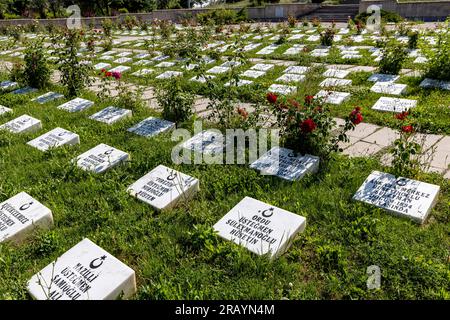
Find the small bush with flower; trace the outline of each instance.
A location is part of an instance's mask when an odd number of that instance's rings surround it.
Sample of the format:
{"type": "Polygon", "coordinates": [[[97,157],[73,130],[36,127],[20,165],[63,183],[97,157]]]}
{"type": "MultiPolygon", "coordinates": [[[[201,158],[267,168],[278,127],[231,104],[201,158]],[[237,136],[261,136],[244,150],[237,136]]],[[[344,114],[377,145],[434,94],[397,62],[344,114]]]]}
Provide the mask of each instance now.
{"type": "Polygon", "coordinates": [[[51,69],[44,49],[42,40],[36,40],[38,41],[33,41],[27,44],[27,48],[25,49],[25,53],[23,69],[18,74],[19,81],[31,87],[41,89],[45,87],[50,83],[51,69]]]}
{"type": "Polygon", "coordinates": [[[402,112],[394,116],[398,121],[397,125],[399,134],[399,138],[394,141],[393,147],[390,151],[393,158],[392,161],[392,170],[395,175],[411,178],[415,178],[421,170],[422,166],[419,157],[422,150],[422,147],[415,138],[416,129],[411,116],[410,112],[402,112]]]}
{"type": "Polygon", "coordinates": [[[360,107],[356,107],[345,119],[345,125],[339,128],[337,133],[334,130],[336,123],[331,115],[329,108],[322,103],[321,99],[315,99],[313,96],[307,95],[302,103],[294,99],[287,98],[283,96],[279,97],[274,93],[267,93],[267,101],[273,106],[272,110],[277,119],[277,125],[280,130],[281,144],[302,154],[310,154],[318,156],[323,160],[327,160],[333,152],[341,152],[342,150],[339,146],[339,142],[349,142],[346,131],[354,130],[355,126],[363,121],[363,118],[360,107]]]}

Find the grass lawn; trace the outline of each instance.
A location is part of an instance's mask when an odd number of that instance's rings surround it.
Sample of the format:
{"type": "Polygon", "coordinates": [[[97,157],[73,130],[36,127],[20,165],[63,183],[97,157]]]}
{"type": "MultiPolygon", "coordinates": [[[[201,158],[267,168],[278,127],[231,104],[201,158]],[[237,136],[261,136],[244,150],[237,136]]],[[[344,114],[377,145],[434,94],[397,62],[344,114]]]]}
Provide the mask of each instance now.
{"type": "MultiPolygon", "coordinates": [[[[22,246],[0,243],[0,299],[27,299],[26,283],[33,275],[86,236],[135,270],[138,283],[137,299],[278,299],[285,297],[292,299],[449,299],[449,236],[450,182],[435,174],[421,176],[420,180],[442,186],[439,201],[425,225],[420,226],[411,221],[393,216],[380,209],[352,201],[353,195],[372,170],[385,170],[376,159],[336,157],[318,174],[293,183],[287,183],[273,177],[262,176],[245,165],[175,165],[170,161],[171,149],[175,144],[167,134],[148,139],[127,132],[126,128],[155,113],[148,109],[133,110],[133,117],[111,126],[87,118],[110,104],[106,101],[99,101],[94,94],[86,93],[82,97],[95,101],[95,105],[86,111],[72,114],[55,108],[64,101],[52,102],[42,105],[30,101],[30,95],[18,96],[7,94],[0,96],[0,104],[14,109],[14,113],[0,116],[1,124],[25,113],[43,121],[43,129],[33,134],[17,135],[0,132],[0,203],[23,190],[52,210],[55,222],[53,230],[35,233],[22,246]],[[218,238],[210,228],[246,195],[307,217],[306,231],[299,235],[288,252],[273,262],[264,257],[259,257],[236,245],[218,238]],[[160,163],[200,179],[200,191],[195,199],[175,209],[158,213],[126,193],[127,187],[160,163]],[[129,153],[132,161],[102,174],[87,173],[70,164],[70,160],[100,143],[104,143],[129,153]],[[79,134],[81,142],[78,146],[58,149],[43,153],[27,145],[28,141],[56,127],[61,127],[79,134]],[[366,286],[366,268],[377,264],[382,271],[381,290],[369,291],[366,286]]],[[[61,92],[61,88],[56,87],[52,90],[61,92]]],[[[37,96],[47,91],[31,94],[37,96]]]]}

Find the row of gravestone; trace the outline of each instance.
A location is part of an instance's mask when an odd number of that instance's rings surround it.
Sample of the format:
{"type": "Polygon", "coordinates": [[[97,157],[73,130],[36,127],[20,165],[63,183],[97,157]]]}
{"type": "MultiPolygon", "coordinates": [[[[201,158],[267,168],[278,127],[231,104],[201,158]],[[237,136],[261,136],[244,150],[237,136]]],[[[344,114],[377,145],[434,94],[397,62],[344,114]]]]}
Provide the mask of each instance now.
{"type": "MultiPolygon", "coordinates": [[[[87,239],[85,239],[32,277],[28,283],[28,290],[35,299],[50,299],[54,300],[67,299],[114,299],[118,297],[127,298],[136,292],[135,272],[123,263],[87,239]]],[[[304,231],[306,224],[306,218],[246,196],[221,219],[213,226],[220,236],[243,246],[257,254],[267,254],[273,259],[288,249],[297,233],[304,231]]],[[[404,178],[397,178],[389,174],[373,171],[356,193],[353,199],[365,202],[401,215],[407,216],[421,222],[425,220],[438,197],[439,186],[429,184],[404,178]]],[[[178,171],[160,165],[131,185],[127,190],[133,196],[158,210],[175,207],[179,201],[188,201],[199,191],[199,180],[178,171]]],[[[23,192],[0,204],[0,241],[11,240],[20,242],[35,228],[49,228],[53,222],[52,211],[24,192],[23,192]]],[[[311,156],[298,156],[288,149],[275,147],[250,166],[266,174],[272,174],[288,180],[298,180],[307,173],[313,173],[318,170],[319,159],[311,156]]],[[[213,133],[206,131],[186,141],[184,147],[191,150],[210,153],[217,148],[217,139],[212,139],[213,133]]],[[[111,156],[113,148],[103,145],[94,153],[90,153],[90,161],[101,161],[111,156]]]]}

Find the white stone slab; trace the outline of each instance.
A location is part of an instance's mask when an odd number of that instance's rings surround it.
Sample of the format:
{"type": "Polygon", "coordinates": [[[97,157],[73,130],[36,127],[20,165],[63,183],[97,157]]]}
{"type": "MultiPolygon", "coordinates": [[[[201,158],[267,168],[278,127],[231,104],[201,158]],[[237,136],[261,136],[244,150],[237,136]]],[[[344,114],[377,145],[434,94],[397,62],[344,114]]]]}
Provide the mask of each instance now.
{"type": "Polygon", "coordinates": [[[28,86],[26,87],[14,90],[12,93],[15,94],[27,94],[32,93],[38,91],[36,90],[38,89],[34,88],[28,86]]]}
{"type": "Polygon", "coordinates": [[[319,168],[319,158],[311,155],[297,155],[290,149],[278,147],[274,147],[250,165],[250,167],[259,171],[264,175],[273,175],[289,181],[295,181],[300,179],[308,173],[316,173],[319,168]]]}
{"type": "Polygon", "coordinates": [[[323,74],[323,76],[328,77],[335,78],[339,78],[341,79],[346,77],[346,76],[351,72],[347,70],[333,69],[327,69],[323,74]]]}
{"type": "Polygon", "coordinates": [[[101,173],[129,159],[129,154],[115,148],[109,146],[105,144],[100,144],[95,147],[82,154],[72,161],[76,161],[78,167],[82,169],[87,171],[91,171],[97,173],[101,173]]]}
{"type": "Polygon", "coordinates": [[[265,64],[259,63],[254,65],[249,69],[253,70],[260,71],[267,71],[271,70],[274,66],[273,64],[265,64]]]}
{"type": "Polygon", "coordinates": [[[228,67],[224,67],[216,66],[206,71],[207,73],[216,74],[222,74],[227,72],[231,69],[228,67]]]}
{"type": "Polygon", "coordinates": [[[118,54],[117,53],[117,57],[127,57],[133,54],[131,53],[133,52],[122,52],[118,54]]]}
{"type": "Polygon", "coordinates": [[[254,82],[249,80],[243,79],[239,79],[237,82],[234,80],[229,81],[224,84],[225,87],[227,87],[231,85],[231,84],[235,85],[239,87],[247,85],[250,85],[254,82]]]}
{"type": "Polygon", "coordinates": [[[165,68],[174,66],[175,64],[175,62],[165,61],[161,62],[160,63],[155,65],[155,67],[161,68],[165,68]]]}
{"type": "Polygon", "coordinates": [[[7,80],[6,81],[2,81],[0,84],[0,90],[7,90],[15,88],[19,85],[17,84],[19,83],[7,80]]]}
{"type": "Polygon", "coordinates": [[[150,74],[154,73],[154,70],[152,69],[143,68],[143,69],[137,71],[131,74],[131,75],[139,77],[143,77],[150,74]]]}
{"type": "Polygon", "coordinates": [[[141,136],[147,137],[151,137],[175,128],[175,123],[170,121],[153,117],[150,117],[140,122],[131,128],[126,131],[134,133],[141,136]]]}
{"type": "Polygon", "coordinates": [[[176,71],[165,71],[165,72],[161,74],[154,78],[159,79],[168,79],[173,77],[182,76],[183,74],[182,72],[176,71]]]}
{"type": "Polygon", "coordinates": [[[6,123],[0,126],[0,130],[7,130],[13,133],[21,134],[22,133],[28,133],[35,132],[41,129],[42,128],[42,124],[40,120],[34,118],[28,115],[23,115],[6,123]]]}
{"type": "Polygon", "coordinates": [[[283,74],[283,75],[276,79],[275,81],[282,82],[300,82],[304,80],[306,76],[305,75],[297,74],[283,74]]]}
{"type": "Polygon", "coordinates": [[[309,67],[301,66],[288,66],[284,71],[284,73],[285,73],[304,74],[308,72],[310,68],[309,67]]]}
{"type": "Polygon", "coordinates": [[[169,209],[175,207],[179,201],[186,201],[192,198],[199,190],[199,180],[190,176],[162,165],[160,165],[131,185],[127,190],[131,195],[150,205],[157,210],[169,209]]]}
{"type": "Polygon", "coordinates": [[[51,210],[46,207],[35,199],[25,192],[21,192],[13,197],[1,203],[0,204],[0,242],[6,241],[10,241],[18,243],[26,239],[35,229],[49,229],[53,224],[53,219],[51,210]]]}
{"type": "Polygon", "coordinates": [[[331,78],[326,78],[326,79],[322,81],[319,85],[321,87],[332,87],[343,86],[347,86],[352,84],[352,80],[347,79],[331,78]]]}
{"type": "Polygon", "coordinates": [[[306,226],[306,218],[282,209],[249,197],[245,197],[221,219],[214,226],[214,228],[222,238],[232,241],[245,247],[252,252],[259,255],[268,254],[272,259],[277,257],[283,253],[288,249],[296,235],[304,230],[306,226]]]}
{"type": "Polygon", "coordinates": [[[321,90],[316,94],[314,98],[318,99],[322,99],[326,103],[338,105],[342,103],[350,98],[351,94],[346,92],[331,91],[321,90]]]}
{"type": "Polygon", "coordinates": [[[368,79],[368,81],[375,82],[394,82],[400,78],[400,76],[399,75],[381,74],[372,74],[368,79]]]}
{"type": "Polygon", "coordinates": [[[39,103],[39,104],[43,104],[57,99],[63,98],[65,96],[62,94],[53,92],[49,92],[45,94],[35,98],[30,101],[35,101],[39,103]]]}
{"type": "Polygon", "coordinates": [[[99,58],[101,60],[111,61],[115,59],[115,57],[110,55],[104,55],[99,58]]]}
{"type": "Polygon", "coordinates": [[[324,57],[328,56],[329,52],[329,50],[327,49],[315,49],[310,52],[310,54],[311,56],[316,57],[324,57]]]}
{"type": "Polygon", "coordinates": [[[272,84],[268,89],[267,91],[269,92],[278,93],[284,95],[288,95],[296,92],[298,87],[285,85],[277,84],[272,84]]]}
{"type": "Polygon", "coordinates": [[[305,40],[313,42],[318,41],[320,40],[320,36],[318,35],[312,35],[310,36],[305,40]]]}
{"type": "Polygon", "coordinates": [[[209,130],[205,130],[195,135],[181,144],[181,148],[190,151],[194,151],[195,153],[199,153],[207,155],[217,155],[223,152],[227,145],[234,143],[226,140],[221,133],[209,130]]]}
{"type": "Polygon", "coordinates": [[[78,112],[83,111],[91,107],[94,103],[92,101],[81,98],[76,98],[74,99],[69,101],[57,107],[57,108],[61,110],[65,110],[69,112],[78,112]]]}
{"type": "Polygon", "coordinates": [[[136,293],[136,288],[135,271],[120,261],[109,253],[86,238],[85,238],[53,262],[32,277],[28,283],[27,287],[28,291],[33,298],[37,300],[113,300],[118,298],[127,299],[136,293]]]}
{"type": "Polygon", "coordinates": [[[74,133],[58,127],[28,142],[27,144],[36,148],[42,151],[46,151],[52,148],[56,148],[65,145],[69,145],[69,146],[81,143],[80,142],[79,135],[74,133]]]}
{"type": "Polygon", "coordinates": [[[99,63],[93,66],[94,70],[100,70],[105,69],[105,70],[111,67],[111,64],[107,63],[99,63]]]}
{"type": "Polygon", "coordinates": [[[110,106],[90,116],[89,118],[97,121],[105,123],[110,125],[116,122],[126,118],[130,118],[132,115],[132,111],[127,109],[124,109],[112,106],[110,106]]]}
{"type": "Polygon", "coordinates": [[[136,55],[135,58],[138,59],[144,59],[151,56],[150,55],[149,53],[140,53],[136,55]]]}
{"type": "Polygon", "coordinates": [[[195,81],[201,83],[206,83],[208,80],[213,79],[216,77],[213,75],[206,75],[204,76],[195,76],[190,79],[190,81],[195,81]]]}
{"type": "Polygon", "coordinates": [[[381,111],[394,112],[400,113],[401,112],[407,111],[411,108],[415,108],[417,104],[416,100],[396,98],[386,97],[380,97],[377,102],[376,102],[372,108],[372,109],[381,111]]]}
{"type": "Polygon", "coordinates": [[[124,57],[117,59],[112,62],[116,63],[121,64],[127,63],[132,61],[132,58],[124,57]]]}
{"type": "Polygon", "coordinates": [[[119,65],[121,66],[118,66],[109,70],[111,72],[116,72],[121,73],[121,74],[126,72],[130,70],[131,68],[132,67],[125,66],[119,65]]]}
{"type": "Polygon", "coordinates": [[[5,114],[8,113],[13,112],[13,110],[11,109],[0,105],[0,116],[5,114]]]}
{"type": "Polygon", "coordinates": [[[419,86],[423,88],[437,88],[446,90],[450,90],[450,82],[441,81],[433,79],[427,78],[425,78],[420,84],[419,86]]]}
{"type": "Polygon", "coordinates": [[[406,84],[398,84],[391,82],[377,82],[369,89],[373,92],[385,94],[398,95],[400,95],[406,92],[407,86],[406,84]]]}
{"type": "Polygon", "coordinates": [[[436,204],[440,188],[439,186],[426,183],[401,177],[397,178],[390,174],[377,171],[373,171],[365,181],[354,196],[353,199],[373,205],[398,215],[410,218],[417,222],[422,223],[425,221],[434,205],[436,204]]]}
{"type": "Polygon", "coordinates": [[[247,70],[240,75],[244,77],[254,78],[258,78],[265,75],[266,73],[265,71],[247,70]]]}
{"type": "Polygon", "coordinates": [[[148,60],[142,59],[144,60],[140,60],[134,63],[133,64],[133,65],[140,66],[144,66],[148,65],[152,63],[150,60],[148,60]]]}

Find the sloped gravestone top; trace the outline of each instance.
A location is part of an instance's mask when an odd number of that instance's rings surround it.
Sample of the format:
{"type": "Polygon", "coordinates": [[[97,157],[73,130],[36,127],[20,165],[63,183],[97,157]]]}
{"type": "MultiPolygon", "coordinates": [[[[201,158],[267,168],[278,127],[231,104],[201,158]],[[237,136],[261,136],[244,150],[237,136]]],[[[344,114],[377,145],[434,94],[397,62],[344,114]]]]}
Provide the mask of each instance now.
{"type": "Polygon", "coordinates": [[[65,145],[74,145],[80,143],[79,136],[74,133],[61,128],[56,128],[33,140],[28,142],[27,144],[36,148],[42,151],[46,151],[52,148],[56,148],[65,145]]]}
{"type": "Polygon", "coordinates": [[[42,128],[42,125],[41,121],[30,116],[26,115],[23,115],[6,123],[0,126],[0,130],[2,129],[7,130],[13,133],[26,133],[33,132],[37,131],[42,128]]]}
{"type": "Polygon", "coordinates": [[[53,92],[49,92],[45,94],[35,98],[30,101],[35,101],[41,104],[55,100],[61,98],[65,97],[64,96],[63,94],[53,92]]]}
{"type": "Polygon", "coordinates": [[[65,110],[71,112],[79,112],[85,110],[90,107],[95,103],[91,101],[81,98],[76,98],[74,99],[69,101],[59,106],[58,105],[58,109],[65,110]]]}
{"type": "Polygon", "coordinates": [[[391,82],[377,82],[369,89],[373,92],[387,94],[396,95],[400,95],[406,92],[407,86],[406,84],[398,84],[391,82]]]}
{"type": "Polygon", "coordinates": [[[377,171],[373,171],[365,181],[354,196],[353,199],[377,206],[378,207],[384,209],[397,215],[407,217],[422,224],[426,219],[431,210],[437,201],[438,195],[440,190],[439,186],[426,183],[401,177],[397,178],[393,175],[377,171]]]}
{"type": "Polygon", "coordinates": [[[288,95],[296,92],[297,91],[297,87],[296,86],[292,86],[277,84],[273,84],[268,88],[268,92],[278,93],[279,94],[288,95]]]}
{"type": "Polygon", "coordinates": [[[11,81],[7,80],[6,81],[2,81],[0,84],[0,90],[5,90],[14,88],[18,86],[18,83],[16,82],[11,81]]]}
{"type": "Polygon", "coordinates": [[[283,253],[288,249],[296,235],[300,232],[304,231],[306,224],[306,218],[274,206],[265,203],[250,197],[245,197],[221,219],[214,226],[214,228],[222,238],[232,241],[247,248],[250,251],[259,255],[269,254],[270,258],[275,258],[283,253]]]}
{"type": "Polygon", "coordinates": [[[218,132],[207,130],[205,130],[195,135],[180,145],[182,148],[187,150],[192,151],[203,154],[216,155],[222,153],[224,149],[228,143],[233,143],[230,141],[225,141],[224,137],[218,132]]]}
{"type": "Polygon", "coordinates": [[[150,118],[145,119],[126,131],[146,137],[151,137],[166,131],[175,128],[175,123],[167,120],[152,117],[148,117],[150,118]]]}
{"type": "Polygon", "coordinates": [[[51,227],[53,223],[52,211],[46,207],[25,192],[22,192],[0,204],[0,242],[9,241],[19,242],[23,240],[36,228],[47,229],[51,227]]]}
{"type": "Polygon", "coordinates": [[[340,104],[349,98],[351,94],[346,92],[331,91],[321,90],[315,96],[316,99],[323,99],[324,102],[327,103],[339,105],[340,104]]]}
{"type": "Polygon", "coordinates": [[[178,77],[183,75],[183,73],[178,71],[165,71],[156,77],[156,79],[167,79],[175,77],[178,77]]]}
{"type": "Polygon", "coordinates": [[[86,171],[91,171],[97,173],[101,173],[129,159],[129,154],[115,148],[109,146],[105,144],[99,144],[99,145],[91,149],[74,159],[77,163],[77,166],[86,171]]]}
{"type": "Polygon", "coordinates": [[[28,291],[33,298],[39,300],[112,300],[121,297],[125,299],[131,297],[136,291],[135,271],[120,261],[109,253],[86,238],[85,238],[53,262],[32,277],[28,283],[28,291]]]}
{"type": "Polygon", "coordinates": [[[259,171],[264,175],[274,175],[283,179],[291,181],[299,180],[305,175],[309,173],[316,173],[319,168],[319,158],[311,155],[297,155],[290,149],[278,147],[274,147],[250,165],[250,167],[259,171]]]}
{"type": "Polygon", "coordinates": [[[118,108],[113,106],[110,106],[90,116],[89,118],[94,120],[108,124],[112,124],[125,118],[131,117],[132,113],[132,111],[127,109],[118,108]]]}
{"type": "Polygon", "coordinates": [[[168,209],[173,207],[180,201],[187,200],[194,196],[199,189],[199,180],[187,175],[162,165],[160,165],[131,185],[127,190],[131,195],[149,204],[153,207],[158,210],[168,209]]]}
{"type": "Polygon", "coordinates": [[[400,78],[400,76],[399,75],[381,74],[372,74],[368,79],[368,81],[375,82],[394,82],[400,78]]]}
{"type": "Polygon", "coordinates": [[[132,68],[130,67],[121,65],[119,66],[118,66],[109,70],[111,72],[125,73],[126,72],[132,68]]]}
{"type": "Polygon", "coordinates": [[[13,111],[12,109],[5,107],[0,105],[0,116],[6,113],[9,113],[13,111]]]}
{"type": "Polygon", "coordinates": [[[407,111],[411,108],[412,108],[416,107],[418,101],[414,100],[397,98],[385,97],[380,97],[377,102],[376,102],[372,108],[372,109],[382,111],[394,112],[398,112],[398,113],[407,111]]]}
{"type": "Polygon", "coordinates": [[[16,90],[11,93],[16,94],[27,94],[32,93],[38,91],[36,90],[38,89],[34,88],[27,86],[28,87],[21,88],[16,90]]]}
{"type": "Polygon", "coordinates": [[[288,66],[284,71],[284,73],[288,73],[305,74],[310,69],[309,67],[301,66],[288,66]]]}

